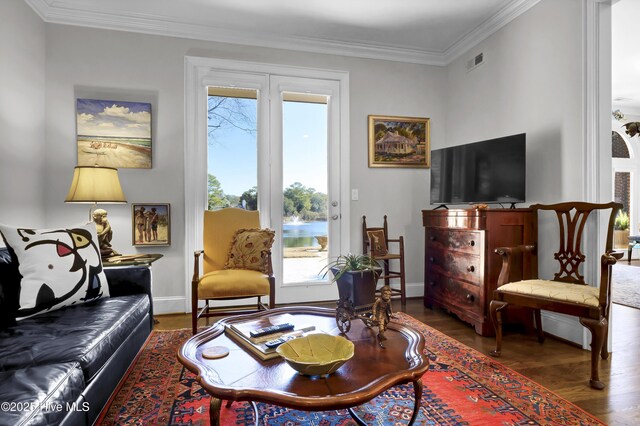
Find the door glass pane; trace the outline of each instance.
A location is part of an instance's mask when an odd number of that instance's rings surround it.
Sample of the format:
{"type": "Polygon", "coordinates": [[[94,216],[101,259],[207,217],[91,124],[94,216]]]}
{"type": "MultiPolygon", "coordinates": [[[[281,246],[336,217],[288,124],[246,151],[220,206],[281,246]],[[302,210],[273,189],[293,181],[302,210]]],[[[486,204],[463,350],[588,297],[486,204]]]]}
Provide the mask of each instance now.
{"type": "Polygon", "coordinates": [[[622,203],[623,207],[622,210],[630,214],[631,197],[631,193],[630,189],[631,183],[631,172],[615,172],[615,176],[614,180],[615,186],[615,191],[614,198],[616,202],[622,203]]]}
{"type": "Polygon", "coordinates": [[[298,283],[323,280],[318,272],[327,264],[328,220],[327,108],[326,97],[301,94],[285,94],[283,108],[283,254],[284,260],[283,283],[298,283]]]}
{"type": "Polygon", "coordinates": [[[208,210],[215,210],[227,207],[238,207],[257,211],[257,90],[230,88],[218,88],[210,87],[208,101],[208,210]]]}
{"type": "Polygon", "coordinates": [[[631,211],[631,172],[615,172],[614,177],[614,200],[622,204],[623,205],[622,210],[618,213],[619,217],[617,219],[614,234],[614,248],[621,249],[626,249],[629,241],[628,237],[630,233],[629,224],[629,218],[632,218],[631,211]],[[623,228],[626,220],[627,228],[623,228]]]}

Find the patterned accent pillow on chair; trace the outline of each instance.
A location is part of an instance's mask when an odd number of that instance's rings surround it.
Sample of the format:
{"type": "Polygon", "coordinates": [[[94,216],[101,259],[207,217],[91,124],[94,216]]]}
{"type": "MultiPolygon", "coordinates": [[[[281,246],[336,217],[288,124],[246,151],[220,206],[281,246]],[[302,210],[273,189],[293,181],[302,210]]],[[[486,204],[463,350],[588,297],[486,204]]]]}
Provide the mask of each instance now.
{"type": "Polygon", "coordinates": [[[264,254],[270,250],[275,237],[275,231],[268,229],[256,229],[239,229],[232,238],[231,246],[229,251],[225,269],[245,269],[254,270],[265,273],[269,273],[264,258],[264,254]]]}
{"type": "Polygon", "coordinates": [[[103,270],[95,225],[91,223],[73,228],[41,229],[18,228],[0,225],[0,230],[7,245],[13,250],[22,278],[20,284],[19,308],[15,319],[20,320],[41,313],[73,305],[97,300],[109,296],[109,288],[103,270]]]}

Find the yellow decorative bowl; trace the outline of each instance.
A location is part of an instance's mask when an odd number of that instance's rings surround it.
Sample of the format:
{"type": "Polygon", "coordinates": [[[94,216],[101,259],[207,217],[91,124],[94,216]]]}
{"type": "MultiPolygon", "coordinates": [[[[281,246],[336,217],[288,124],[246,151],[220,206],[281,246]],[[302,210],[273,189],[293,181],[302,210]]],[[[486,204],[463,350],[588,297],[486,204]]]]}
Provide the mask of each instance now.
{"type": "Polygon", "coordinates": [[[279,346],[276,350],[279,355],[281,355],[290,366],[301,374],[312,376],[318,376],[328,375],[334,372],[339,368],[354,355],[354,346],[352,342],[340,336],[335,336],[326,334],[316,333],[291,340],[279,346]]]}

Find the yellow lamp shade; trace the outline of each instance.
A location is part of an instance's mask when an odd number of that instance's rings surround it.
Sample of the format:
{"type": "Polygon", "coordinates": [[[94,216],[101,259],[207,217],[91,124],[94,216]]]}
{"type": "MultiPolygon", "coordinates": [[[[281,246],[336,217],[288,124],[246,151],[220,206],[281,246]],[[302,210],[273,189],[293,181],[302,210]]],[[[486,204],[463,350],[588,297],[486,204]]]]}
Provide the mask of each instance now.
{"type": "Polygon", "coordinates": [[[77,166],[74,170],[73,180],[65,201],[72,203],[126,203],[126,199],[120,184],[117,169],[109,167],[77,166]]]}

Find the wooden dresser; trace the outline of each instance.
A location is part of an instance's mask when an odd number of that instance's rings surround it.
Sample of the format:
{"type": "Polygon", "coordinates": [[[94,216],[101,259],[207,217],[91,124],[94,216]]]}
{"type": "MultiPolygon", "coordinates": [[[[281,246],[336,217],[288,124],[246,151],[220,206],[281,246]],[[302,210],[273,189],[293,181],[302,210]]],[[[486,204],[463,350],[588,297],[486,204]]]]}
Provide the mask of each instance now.
{"type": "MultiPolygon", "coordinates": [[[[437,306],[455,314],[464,321],[472,324],[478,334],[485,336],[493,335],[494,331],[489,314],[489,305],[495,288],[502,264],[502,258],[494,252],[496,248],[524,244],[533,244],[536,240],[533,214],[530,209],[505,209],[459,210],[423,210],[422,214],[425,231],[425,284],[424,305],[429,308],[437,306]]],[[[538,261],[534,257],[523,264],[523,268],[526,272],[538,261]]]]}

